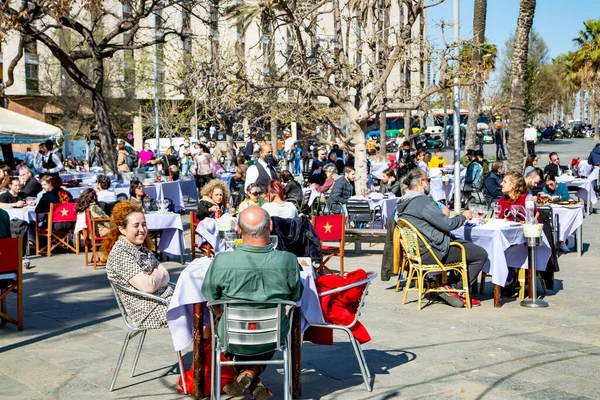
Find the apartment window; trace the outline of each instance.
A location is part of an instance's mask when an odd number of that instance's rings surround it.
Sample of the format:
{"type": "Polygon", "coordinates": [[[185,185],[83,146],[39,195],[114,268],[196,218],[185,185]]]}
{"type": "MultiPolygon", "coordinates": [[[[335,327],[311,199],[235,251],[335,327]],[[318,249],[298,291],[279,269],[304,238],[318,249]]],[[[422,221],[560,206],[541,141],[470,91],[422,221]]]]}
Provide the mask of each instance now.
{"type": "Polygon", "coordinates": [[[39,67],[37,64],[27,63],[25,64],[26,86],[27,91],[39,91],[39,67]]]}

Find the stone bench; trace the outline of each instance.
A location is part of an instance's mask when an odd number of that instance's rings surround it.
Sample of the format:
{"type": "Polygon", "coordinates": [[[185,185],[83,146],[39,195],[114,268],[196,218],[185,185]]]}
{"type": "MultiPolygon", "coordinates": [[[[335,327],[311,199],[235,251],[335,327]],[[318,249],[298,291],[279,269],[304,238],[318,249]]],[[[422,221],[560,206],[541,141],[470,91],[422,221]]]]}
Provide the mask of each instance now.
{"type": "Polygon", "coordinates": [[[354,250],[355,254],[360,255],[362,252],[361,244],[363,240],[370,243],[384,243],[387,235],[387,229],[357,229],[354,228],[350,229],[345,229],[345,238],[346,242],[354,242],[355,248],[354,250]]]}

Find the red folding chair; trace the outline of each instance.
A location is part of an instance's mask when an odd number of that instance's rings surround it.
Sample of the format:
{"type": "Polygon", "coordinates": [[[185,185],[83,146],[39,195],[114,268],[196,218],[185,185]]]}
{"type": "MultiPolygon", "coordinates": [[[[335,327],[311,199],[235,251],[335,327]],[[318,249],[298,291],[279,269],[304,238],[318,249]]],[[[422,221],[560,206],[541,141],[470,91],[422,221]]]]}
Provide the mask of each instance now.
{"type": "Polygon", "coordinates": [[[203,256],[210,257],[214,255],[214,252],[211,245],[207,242],[201,243],[196,243],[196,228],[200,222],[197,218],[196,212],[190,212],[190,236],[192,260],[194,260],[197,253],[203,256]]]}
{"type": "Polygon", "coordinates": [[[23,331],[23,310],[22,297],[23,293],[22,280],[22,238],[18,238],[0,239],[0,316],[1,324],[5,326],[7,322],[17,325],[19,331],[23,331]],[[10,293],[15,293],[17,297],[17,320],[7,315],[7,295],[10,293]]]}
{"type": "Polygon", "coordinates": [[[59,203],[50,205],[50,212],[47,214],[36,214],[36,255],[40,255],[44,252],[47,252],[47,257],[51,257],[52,250],[59,246],[66,250],[70,250],[79,255],[79,241],[74,237],[75,247],[68,243],[70,235],[74,235],[74,227],[68,230],[63,230],[59,231],[52,228],[55,223],[76,223],[77,217],[75,209],[77,203],[59,203]],[[40,216],[47,215],[47,225],[44,227],[40,227],[40,216]],[[40,243],[40,238],[46,238],[46,244],[42,247],[40,243]]]}
{"type": "Polygon", "coordinates": [[[330,273],[334,273],[326,265],[329,260],[338,255],[340,262],[340,270],[339,275],[344,277],[344,258],[345,236],[345,214],[335,214],[333,215],[312,216],[312,223],[319,238],[320,239],[323,255],[328,257],[321,261],[317,272],[322,273],[324,268],[330,273]],[[338,242],[338,245],[323,244],[323,242],[338,242]]]}

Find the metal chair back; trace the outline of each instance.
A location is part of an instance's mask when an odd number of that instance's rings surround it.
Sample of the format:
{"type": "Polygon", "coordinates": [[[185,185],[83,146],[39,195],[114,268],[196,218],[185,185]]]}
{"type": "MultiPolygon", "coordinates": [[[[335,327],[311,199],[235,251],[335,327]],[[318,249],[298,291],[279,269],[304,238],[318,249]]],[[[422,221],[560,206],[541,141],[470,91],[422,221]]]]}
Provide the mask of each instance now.
{"type": "Polygon", "coordinates": [[[372,222],[373,216],[371,209],[367,200],[357,199],[349,199],[346,205],[349,219],[355,222],[372,222]]]}
{"type": "Polygon", "coordinates": [[[292,301],[279,300],[279,301],[256,302],[242,301],[218,301],[207,303],[211,313],[211,322],[213,329],[217,329],[214,322],[214,306],[221,306],[221,322],[223,326],[223,335],[220,344],[223,351],[229,351],[231,345],[253,347],[251,346],[273,345],[269,351],[282,351],[281,336],[281,327],[284,314],[289,318],[291,328],[292,322],[292,313],[296,303],[292,301]]]}
{"type": "Polygon", "coordinates": [[[153,301],[157,303],[161,303],[168,306],[170,301],[162,297],[132,289],[118,283],[109,280],[112,290],[116,300],[123,319],[125,323],[129,329],[140,329],[133,319],[129,315],[124,305],[120,296],[123,295],[130,295],[137,296],[149,301],[153,301]]]}

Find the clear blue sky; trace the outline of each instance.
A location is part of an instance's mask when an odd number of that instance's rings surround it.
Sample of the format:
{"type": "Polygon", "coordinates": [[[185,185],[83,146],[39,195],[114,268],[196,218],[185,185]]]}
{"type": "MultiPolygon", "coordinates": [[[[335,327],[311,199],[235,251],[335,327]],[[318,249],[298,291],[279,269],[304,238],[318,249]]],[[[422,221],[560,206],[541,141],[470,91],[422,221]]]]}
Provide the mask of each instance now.
{"type": "MultiPolygon", "coordinates": [[[[583,27],[583,20],[600,19],[600,0],[537,0],[536,10],[534,18],[534,27],[541,35],[548,45],[550,58],[574,49],[573,39],[583,27]]],[[[496,44],[501,52],[504,48],[504,43],[510,34],[515,33],[519,9],[519,0],[488,0],[486,31],[486,37],[490,43],[496,44]]],[[[437,42],[441,37],[439,26],[435,26],[442,19],[449,23],[453,20],[453,0],[445,0],[442,4],[428,9],[428,20],[429,38],[437,42]]],[[[473,12],[474,0],[460,0],[460,20],[461,38],[467,39],[472,37],[473,12]]],[[[446,34],[446,40],[452,41],[452,33],[451,28],[446,34]]]]}

